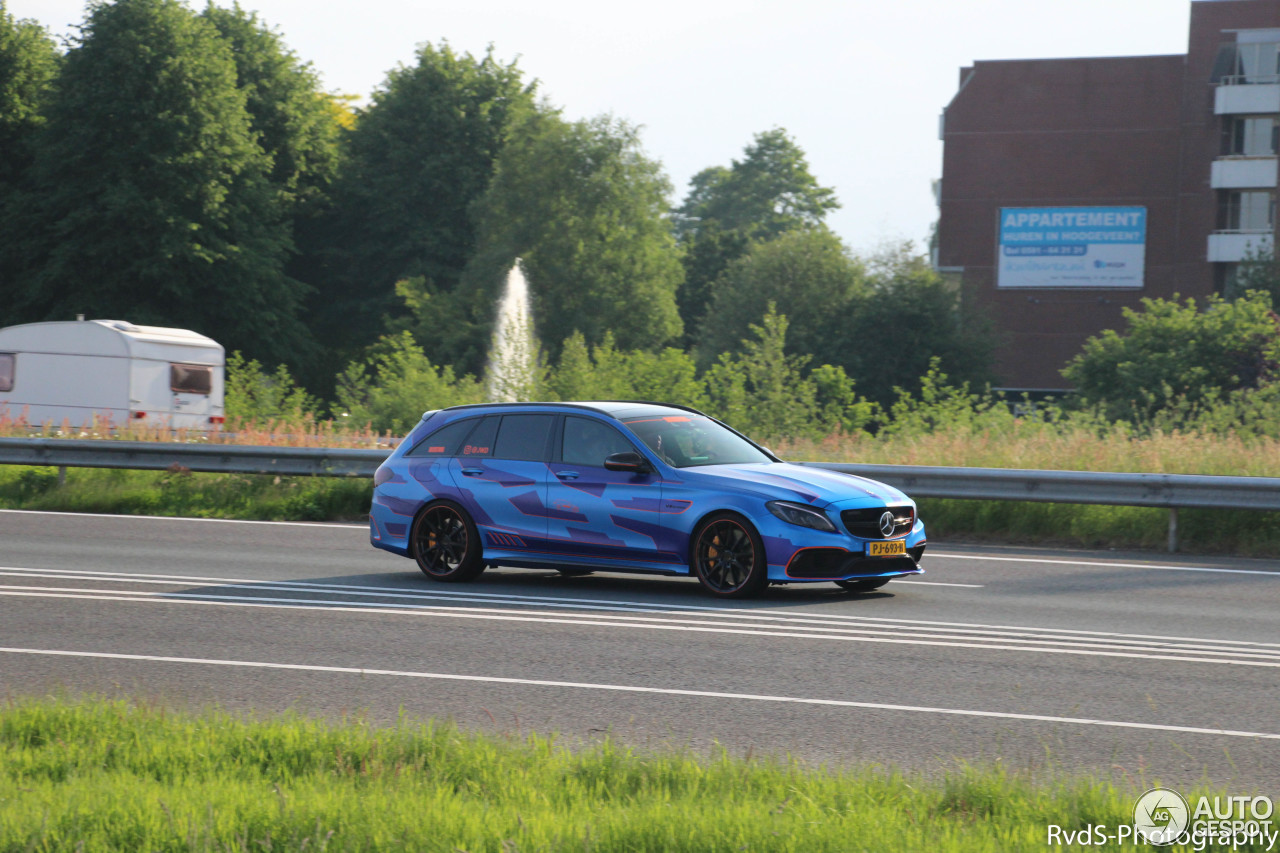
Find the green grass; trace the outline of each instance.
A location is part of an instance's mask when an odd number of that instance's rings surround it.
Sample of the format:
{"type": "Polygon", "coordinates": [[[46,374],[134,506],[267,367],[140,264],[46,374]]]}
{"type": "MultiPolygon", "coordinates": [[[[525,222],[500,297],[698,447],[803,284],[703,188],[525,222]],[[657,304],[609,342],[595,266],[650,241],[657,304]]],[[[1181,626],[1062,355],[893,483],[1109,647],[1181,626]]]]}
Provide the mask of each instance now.
{"type": "MultiPolygon", "coordinates": [[[[1143,549],[1163,551],[1167,548],[1169,513],[1168,509],[1136,507],[924,498],[919,500],[920,517],[925,521],[931,541],[967,541],[1097,548],[1143,549]]],[[[1254,557],[1280,557],[1280,512],[1183,509],[1178,514],[1178,547],[1181,552],[1254,557]]]]}
{"type": "Polygon", "coordinates": [[[1132,790],[1081,776],[1032,780],[1000,770],[963,767],[933,780],[879,768],[849,769],[810,768],[788,761],[632,751],[609,741],[571,751],[548,737],[508,738],[464,733],[450,725],[408,722],[381,729],[356,722],[334,725],[294,716],[247,719],[210,711],[199,715],[100,699],[70,701],[22,699],[0,707],[0,853],[127,851],[644,851],[1000,851],[1044,849],[1050,823],[1072,830],[1094,823],[1115,827],[1132,819],[1133,802],[1148,780],[1134,780],[1132,790]]]}
{"type": "Polygon", "coordinates": [[[67,469],[66,484],[59,486],[56,468],[16,466],[0,466],[0,505],[6,508],[56,511],[279,520],[362,520],[367,517],[373,485],[368,479],[344,478],[279,477],[267,475],[240,475],[98,469],[67,469]]]}

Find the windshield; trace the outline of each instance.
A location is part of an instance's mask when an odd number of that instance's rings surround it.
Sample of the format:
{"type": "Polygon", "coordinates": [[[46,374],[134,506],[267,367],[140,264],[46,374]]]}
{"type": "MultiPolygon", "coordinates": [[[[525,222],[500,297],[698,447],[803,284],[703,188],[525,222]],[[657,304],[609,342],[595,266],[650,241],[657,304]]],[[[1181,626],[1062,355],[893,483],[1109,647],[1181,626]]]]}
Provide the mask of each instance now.
{"type": "Polygon", "coordinates": [[[647,446],[666,462],[676,468],[723,464],[758,463],[773,462],[770,458],[742,437],[704,416],[690,414],[660,417],[646,417],[627,419],[623,421],[647,446]]]}

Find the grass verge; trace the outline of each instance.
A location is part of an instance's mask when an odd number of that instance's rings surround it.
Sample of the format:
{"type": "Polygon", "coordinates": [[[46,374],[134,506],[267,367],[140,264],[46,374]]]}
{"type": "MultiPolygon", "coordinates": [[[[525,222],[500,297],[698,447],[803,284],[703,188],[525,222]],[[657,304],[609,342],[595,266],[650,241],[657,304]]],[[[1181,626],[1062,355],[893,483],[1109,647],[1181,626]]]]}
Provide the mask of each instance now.
{"type": "Polygon", "coordinates": [[[1131,821],[1134,798],[1147,780],[1135,780],[1135,790],[1120,790],[1112,782],[1076,777],[1034,781],[999,770],[965,768],[932,781],[890,770],[807,768],[793,762],[633,752],[612,742],[570,751],[549,737],[507,738],[465,733],[450,725],[432,723],[376,728],[356,722],[336,726],[294,716],[246,719],[211,711],[198,715],[93,698],[74,701],[23,699],[0,708],[0,853],[70,851],[467,851],[600,850],[653,851],[1002,851],[1044,849],[1050,823],[1072,830],[1099,823],[1113,828],[1131,821]]]}
{"type": "Polygon", "coordinates": [[[278,477],[266,475],[205,474],[186,471],[143,471],[108,469],[67,469],[66,482],[59,486],[57,468],[17,466],[0,466],[0,506],[7,508],[72,512],[309,521],[340,520],[361,521],[367,518],[372,492],[371,480],[351,478],[278,477]]]}

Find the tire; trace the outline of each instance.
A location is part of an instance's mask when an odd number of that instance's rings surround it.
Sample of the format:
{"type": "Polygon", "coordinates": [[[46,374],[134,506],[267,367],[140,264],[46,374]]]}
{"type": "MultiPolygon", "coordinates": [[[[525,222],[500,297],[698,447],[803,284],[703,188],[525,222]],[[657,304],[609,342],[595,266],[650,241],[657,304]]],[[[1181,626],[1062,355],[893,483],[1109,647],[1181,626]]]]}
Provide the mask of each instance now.
{"type": "Polygon", "coordinates": [[[717,513],[702,521],[692,537],[690,565],[692,571],[706,591],[719,598],[744,598],[757,595],[767,585],[767,563],[763,543],[758,533],[751,524],[738,515],[730,513],[717,513]]]}
{"type": "Polygon", "coordinates": [[[891,579],[887,578],[881,579],[851,580],[842,580],[834,581],[837,585],[850,592],[861,593],[873,591],[882,587],[888,583],[891,579]]]}
{"type": "Polygon", "coordinates": [[[449,500],[429,503],[414,521],[410,537],[412,553],[421,571],[432,580],[447,582],[463,582],[475,579],[485,568],[478,531],[465,509],[449,500]]]}

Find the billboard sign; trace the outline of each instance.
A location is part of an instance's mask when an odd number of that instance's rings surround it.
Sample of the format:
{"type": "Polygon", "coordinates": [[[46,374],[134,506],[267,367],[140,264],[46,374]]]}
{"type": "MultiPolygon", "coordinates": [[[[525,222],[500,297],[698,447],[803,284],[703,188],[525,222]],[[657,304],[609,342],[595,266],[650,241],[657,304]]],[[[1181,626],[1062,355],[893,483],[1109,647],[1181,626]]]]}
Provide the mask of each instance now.
{"type": "Polygon", "coordinates": [[[1145,207],[1057,207],[1053,208],[1000,208],[997,286],[1001,288],[1142,288],[1144,281],[1145,249],[1147,212],[1145,207]]]}

